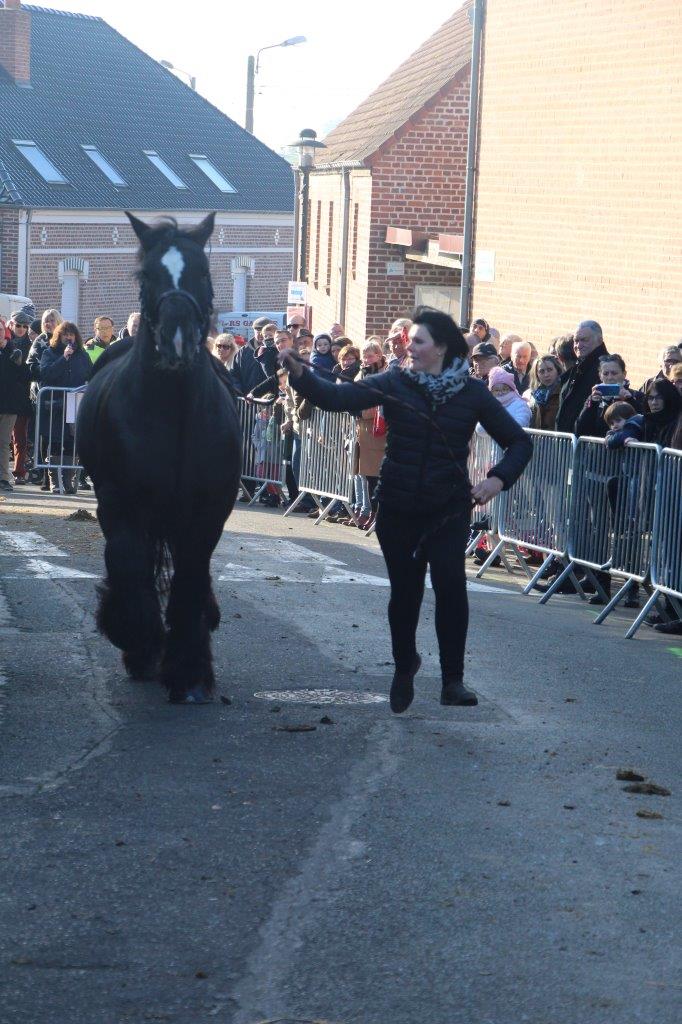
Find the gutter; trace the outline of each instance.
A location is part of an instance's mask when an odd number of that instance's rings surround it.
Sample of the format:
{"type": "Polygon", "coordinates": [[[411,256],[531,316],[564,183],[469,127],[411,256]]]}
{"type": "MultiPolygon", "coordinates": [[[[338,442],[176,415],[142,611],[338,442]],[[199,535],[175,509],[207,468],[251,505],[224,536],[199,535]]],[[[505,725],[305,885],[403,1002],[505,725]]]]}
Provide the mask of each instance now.
{"type": "Polygon", "coordinates": [[[464,330],[469,328],[471,309],[473,237],[474,204],[476,181],[476,162],[478,146],[479,103],[480,87],[480,64],[482,37],[485,14],[485,0],[475,0],[473,11],[473,30],[467,156],[466,187],[465,201],[460,308],[460,326],[464,330]]]}
{"type": "Polygon", "coordinates": [[[19,215],[18,241],[17,252],[17,295],[31,297],[28,291],[30,250],[30,230],[32,214],[32,209],[21,209],[19,215]]]}

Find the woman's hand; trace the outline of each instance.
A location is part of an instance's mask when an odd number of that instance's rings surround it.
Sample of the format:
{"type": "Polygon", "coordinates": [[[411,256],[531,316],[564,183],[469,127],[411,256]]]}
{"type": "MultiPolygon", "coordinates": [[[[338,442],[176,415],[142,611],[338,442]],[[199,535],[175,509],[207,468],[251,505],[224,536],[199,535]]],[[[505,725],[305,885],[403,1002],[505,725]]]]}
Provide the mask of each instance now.
{"type": "Polygon", "coordinates": [[[493,476],[485,479],[471,489],[472,497],[477,505],[485,505],[496,497],[503,490],[503,482],[497,477],[493,476]]]}
{"type": "Polygon", "coordinates": [[[618,396],[619,400],[625,400],[629,399],[633,397],[631,392],[625,387],[621,387],[620,391],[618,396]]]}
{"type": "Polygon", "coordinates": [[[74,348],[69,342],[66,346],[63,354],[65,359],[70,359],[74,352],[74,348]]]}
{"type": "Polygon", "coordinates": [[[603,397],[599,391],[598,386],[594,386],[592,390],[590,397],[585,405],[588,405],[592,403],[599,404],[603,397]]]}
{"type": "Polygon", "coordinates": [[[304,361],[299,355],[289,348],[279,354],[279,361],[281,365],[289,374],[290,380],[294,380],[298,379],[302,376],[303,372],[304,361]]]}

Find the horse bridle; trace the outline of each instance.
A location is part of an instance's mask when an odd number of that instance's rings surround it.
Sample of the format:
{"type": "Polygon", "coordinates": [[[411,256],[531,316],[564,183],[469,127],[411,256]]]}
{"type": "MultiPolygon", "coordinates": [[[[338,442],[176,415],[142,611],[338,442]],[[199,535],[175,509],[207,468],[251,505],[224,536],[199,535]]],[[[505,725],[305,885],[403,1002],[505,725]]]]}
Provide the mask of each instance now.
{"type": "Polygon", "coordinates": [[[174,288],[166,291],[161,294],[157,300],[152,315],[143,310],[143,315],[149,327],[154,330],[158,324],[159,312],[164,301],[171,297],[179,297],[188,301],[190,305],[198,315],[202,330],[202,334],[207,331],[210,323],[210,314],[203,311],[194,295],[182,288],[174,288]]]}

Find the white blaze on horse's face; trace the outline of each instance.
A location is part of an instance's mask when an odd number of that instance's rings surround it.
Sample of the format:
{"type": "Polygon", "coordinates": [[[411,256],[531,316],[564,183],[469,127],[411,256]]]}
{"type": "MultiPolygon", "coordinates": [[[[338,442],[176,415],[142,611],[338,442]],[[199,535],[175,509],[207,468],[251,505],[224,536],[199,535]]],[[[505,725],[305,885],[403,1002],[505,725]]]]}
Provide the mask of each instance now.
{"type": "MultiPolygon", "coordinates": [[[[171,246],[162,257],[160,261],[170,276],[173,284],[174,289],[178,289],[183,271],[185,266],[185,261],[180,251],[175,246],[171,246]]],[[[178,327],[173,338],[173,343],[178,357],[182,356],[182,334],[179,327],[178,327]]]]}
{"type": "Polygon", "coordinates": [[[170,275],[174,288],[178,290],[181,277],[185,266],[185,262],[181,253],[175,246],[171,246],[162,257],[160,261],[170,275]]]}

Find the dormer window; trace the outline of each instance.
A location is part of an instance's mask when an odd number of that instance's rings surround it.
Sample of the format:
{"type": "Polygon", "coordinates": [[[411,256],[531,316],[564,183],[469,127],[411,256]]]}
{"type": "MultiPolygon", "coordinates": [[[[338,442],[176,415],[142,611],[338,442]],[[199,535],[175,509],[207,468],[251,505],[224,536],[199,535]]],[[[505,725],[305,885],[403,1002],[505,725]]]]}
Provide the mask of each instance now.
{"type": "Polygon", "coordinates": [[[68,184],[67,180],[39,147],[32,140],[13,140],[15,146],[42,178],[45,182],[57,184],[68,184]]]}
{"type": "Polygon", "coordinates": [[[157,169],[178,189],[186,189],[187,185],[182,180],[158,154],[154,151],[146,151],[145,149],[144,154],[157,169]]]}
{"type": "Polygon", "coordinates": [[[113,185],[121,187],[126,186],[126,182],[116,170],[95,146],[89,145],[81,145],[83,150],[108,179],[113,185]]]}
{"type": "Polygon", "coordinates": [[[233,193],[237,191],[231,184],[214,166],[205,155],[189,154],[190,158],[199,169],[224,193],[233,193]]]}

